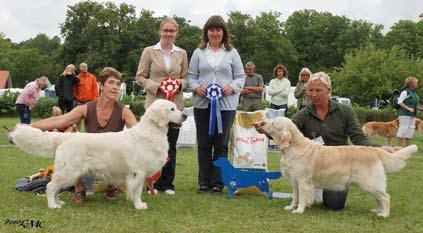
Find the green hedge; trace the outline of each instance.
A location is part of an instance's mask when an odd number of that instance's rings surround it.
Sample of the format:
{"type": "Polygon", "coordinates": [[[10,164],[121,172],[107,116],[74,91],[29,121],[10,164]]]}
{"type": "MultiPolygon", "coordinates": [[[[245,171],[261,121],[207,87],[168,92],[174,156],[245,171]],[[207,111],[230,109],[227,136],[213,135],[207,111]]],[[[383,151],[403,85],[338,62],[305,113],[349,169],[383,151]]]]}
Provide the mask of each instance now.
{"type": "Polygon", "coordinates": [[[368,107],[352,106],[354,107],[352,107],[356,114],[361,124],[371,121],[380,121],[384,122],[393,120],[393,119],[397,118],[397,112],[396,110],[391,108],[387,108],[379,110],[372,109],[368,107]]]}
{"type": "MultiPolygon", "coordinates": [[[[391,108],[387,108],[382,110],[376,110],[368,108],[369,107],[351,106],[357,115],[359,120],[362,124],[369,121],[390,121],[396,118],[397,114],[396,110],[391,108]]],[[[18,94],[14,93],[7,92],[0,97],[0,116],[6,117],[17,116],[15,104],[18,94]]],[[[51,116],[51,111],[53,106],[57,105],[57,98],[40,98],[37,103],[32,114],[33,117],[44,118],[51,116]]],[[[119,103],[130,105],[130,108],[138,118],[145,112],[144,106],[145,100],[145,96],[137,96],[133,97],[125,95],[120,98],[119,103]]],[[[294,106],[290,106],[286,116],[290,117],[295,114],[299,110],[294,106]]],[[[185,107],[192,107],[192,100],[188,98],[185,102],[185,107]]],[[[267,107],[269,103],[266,101],[263,102],[263,108],[267,107]]],[[[418,117],[423,119],[423,113],[419,111],[418,117]]]]}
{"type": "Polygon", "coordinates": [[[17,116],[15,103],[18,96],[18,94],[16,93],[12,93],[9,91],[7,91],[0,96],[0,116],[8,117],[17,116]]]}

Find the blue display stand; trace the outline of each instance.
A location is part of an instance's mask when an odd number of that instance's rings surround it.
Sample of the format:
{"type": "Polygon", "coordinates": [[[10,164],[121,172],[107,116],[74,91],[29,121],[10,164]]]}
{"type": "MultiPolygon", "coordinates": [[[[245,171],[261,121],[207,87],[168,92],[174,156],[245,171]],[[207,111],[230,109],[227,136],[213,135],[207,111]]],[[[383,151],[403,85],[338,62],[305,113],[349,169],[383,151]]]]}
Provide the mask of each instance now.
{"type": "Polygon", "coordinates": [[[251,171],[241,170],[233,167],[226,157],[221,157],[213,162],[215,166],[221,168],[221,176],[223,181],[225,185],[228,189],[228,198],[232,198],[236,190],[240,188],[247,188],[252,186],[256,186],[259,190],[266,194],[267,198],[270,200],[273,198],[272,193],[269,188],[268,179],[277,179],[281,177],[283,173],[279,172],[251,171]]]}

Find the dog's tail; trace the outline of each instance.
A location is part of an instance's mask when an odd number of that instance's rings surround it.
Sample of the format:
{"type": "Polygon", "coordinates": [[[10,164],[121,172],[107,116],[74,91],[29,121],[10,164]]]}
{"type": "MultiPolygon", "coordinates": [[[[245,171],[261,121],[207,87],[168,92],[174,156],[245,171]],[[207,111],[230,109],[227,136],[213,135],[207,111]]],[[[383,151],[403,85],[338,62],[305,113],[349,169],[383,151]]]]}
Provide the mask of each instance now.
{"type": "Polygon", "coordinates": [[[411,145],[409,146],[401,149],[393,153],[386,153],[381,159],[386,172],[389,173],[396,172],[402,169],[406,164],[406,160],[410,158],[413,153],[417,152],[418,148],[416,145],[411,145]]]}
{"type": "Polygon", "coordinates": [[[11,137],[12,137],[15,144],[22,150],[30,154],[42,157],[50,157],[54,156],[56,148],[61,144],[64,139],[71,136],[71,133],[45,132],[39,129],[32,127],[28,125],[18,125],[14,131],[10,133],[11,137]]]}
{"type": "Polygon", "coordinates": [[[281,172],[266,172],[266,178],[271,179],[277,179],[281,177],[282,176],[281,172]]]}

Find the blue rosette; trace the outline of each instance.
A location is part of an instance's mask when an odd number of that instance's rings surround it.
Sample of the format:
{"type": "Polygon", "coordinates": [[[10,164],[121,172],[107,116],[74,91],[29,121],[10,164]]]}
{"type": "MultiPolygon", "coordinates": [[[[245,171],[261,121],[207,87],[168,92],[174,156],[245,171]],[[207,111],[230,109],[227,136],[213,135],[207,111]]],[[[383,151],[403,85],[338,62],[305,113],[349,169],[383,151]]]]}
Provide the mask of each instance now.
{"type": "Polygon", "coordinates": [[[222,126],[222,119],[220,110],[219,105],[219,99],[223,97],[223,91],[220,85],[214,83],[207,86],[206,98],[210,100],[211,106],[210,114],[209,133],[210,138],[213,138],[214,135],[214,131],[216,127],[216,123],[217,123],[218,133],[221,134],[223,133],[222,126]]]}

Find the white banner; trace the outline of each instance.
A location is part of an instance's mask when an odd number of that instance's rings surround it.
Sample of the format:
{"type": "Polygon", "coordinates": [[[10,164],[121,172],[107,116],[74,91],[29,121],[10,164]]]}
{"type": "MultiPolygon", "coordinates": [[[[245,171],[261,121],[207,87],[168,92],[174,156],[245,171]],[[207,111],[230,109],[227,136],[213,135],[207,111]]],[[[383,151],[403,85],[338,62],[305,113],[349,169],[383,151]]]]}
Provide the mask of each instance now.
{"type": "Polygon", "coordinates": [[[197,143],[196,138],[196,128],[193,113],[193,107],[189,107],[191,108],[185,108],[184,110],[188,117],[187,118],[182,124],[181,128],[180,129],[179,136],[177,142],[177,147],[189,147],[193,148],[196,147],[197,143]]]}

